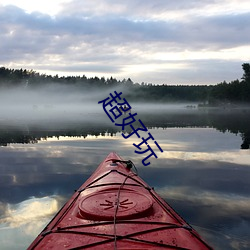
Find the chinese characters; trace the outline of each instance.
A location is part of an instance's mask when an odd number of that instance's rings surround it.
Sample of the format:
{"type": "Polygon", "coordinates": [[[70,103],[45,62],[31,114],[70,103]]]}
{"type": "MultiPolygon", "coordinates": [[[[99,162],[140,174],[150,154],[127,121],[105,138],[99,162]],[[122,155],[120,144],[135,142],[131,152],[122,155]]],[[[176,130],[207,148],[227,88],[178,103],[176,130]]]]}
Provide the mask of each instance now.
{"type": "Polygon", "coordinates": [[[110,96],[103,100],[98,102],[98,104],[102,104],[103,109],[109,118],[116,126],[120,126],[123,131],[127,125],[133,130],[130,134],[126,135],[122,133],[123,138],[127,139],[134,135],[141,139],[141,142],[138,144],[133,143],[133,145],[136,149],[134,152],[138,154],[145,154],[147,153],[146,157],[142,160],[143,166],[148,166],[150,163],[149,158],[153,156],[156,158],[158,158],[156,154],[153,150],[149,144],[149,142],[154,143],[161,152],[164,152],[160,146],[146,127],[140,119],[136,120],[137,113],[131,113],[131,107],[125,98],[121,98],[122,92],[118,93],[114,90],[114,94],[110,93],[110,96]],[[127,116],[123,118],[121,123],[116,122],[117,119],[123,115],[123,113],[126,113],[129,112],[127,116]],[[140,123],[141,127],[137,128],[133,127],[133,123],[137,121],[140,123]],[[141,132],[147,133],[143,138],[141,132]]]}

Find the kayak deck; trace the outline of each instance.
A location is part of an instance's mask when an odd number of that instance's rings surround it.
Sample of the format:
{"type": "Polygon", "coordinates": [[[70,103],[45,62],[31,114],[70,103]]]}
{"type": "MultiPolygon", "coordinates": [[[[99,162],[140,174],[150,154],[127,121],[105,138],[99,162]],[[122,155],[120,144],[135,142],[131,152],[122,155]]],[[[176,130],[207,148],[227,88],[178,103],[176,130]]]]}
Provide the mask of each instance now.
{"type": "Polygon", "coordinates": [[[72,197],[38,236],[28,249],[122,249],[185,249],[213,249],[203,241],[197,232],[186,222],[150,187],[134,172],[131,170],[132,164],[130,161],[125,161],[115,153],[110,153],[93,174],[75,193],[72,197]]]}

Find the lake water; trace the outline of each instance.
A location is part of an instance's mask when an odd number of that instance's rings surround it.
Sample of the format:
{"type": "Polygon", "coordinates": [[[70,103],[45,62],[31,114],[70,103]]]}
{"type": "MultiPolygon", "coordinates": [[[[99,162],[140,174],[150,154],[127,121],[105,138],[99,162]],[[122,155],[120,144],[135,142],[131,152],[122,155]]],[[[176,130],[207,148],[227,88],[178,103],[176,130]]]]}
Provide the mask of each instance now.
{"type": "Polygon", "coordinates": [[[109,152],[115,151],[126,160],[131,159],[136,166],[141,177],[151,186],[211,244],[216,249],[250,249],[250,152],[249,148],[250,136],[250,110],[230,109],[209,110],[179,105],[152,106],[144,107],[134,104],[133,109],[165,152],[161,153],[156,146],[152,145],[158,158],[150,158],[151,165],[145,166],[141,162],[146,155],[136,154],[133,144],[141,141],[134,135],[127,139],[123,139],[121,128],[113,125],[100,106],[98,110],[81,113],[77,111],[63,110],[60,116],[52,110],[43,114],[43,109],[54,109],[51,107],[32,107],[32,111],[40,115],[28,118],[24,116],[5,116],[0,119],[0,238],[1,249],[25,249],[79,186],[87,179],[109,152]]]}

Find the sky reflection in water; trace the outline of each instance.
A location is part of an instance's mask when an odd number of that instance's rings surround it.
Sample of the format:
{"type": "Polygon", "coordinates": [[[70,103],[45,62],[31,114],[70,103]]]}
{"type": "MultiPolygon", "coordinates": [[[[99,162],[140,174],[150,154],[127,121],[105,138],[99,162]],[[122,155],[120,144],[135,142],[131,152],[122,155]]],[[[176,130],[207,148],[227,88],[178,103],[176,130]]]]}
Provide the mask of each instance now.
{"type": "Polygon", "coordinates": [[[213,245],[218,249],[250,249],[250,200],[249,196],[250,192],[249,182],[250,178],[250,157],[249,150],[241,150],[237,148],[242,142],[241,137],[228,132],[223,133],[211,128],[160,128],[149,130],[165,152],[163,153],[158,152],[159,159],[151,159],[150,166],[143,166],[141,162],[143,155],[138,155],[134,153],[135,148],[132,144],[140,141],[132,137],[126,140],[118,132],[116,136],[104,136],[80,138],[63,137],[55,138],[49,138],[45,141],[40,141],[36,144],[11,144],[7,147],[2,147],[0,151],[1,160],[0,165],[1,188],[0,199],[0,240],[2,249],[25,249],[63,204],[72,194],[91,174],[108,153],[114,150],[125,159],[131,159],[137,167],[140,175],[149,185],[154,186],[157,192],[168,202],[213,245]]]}

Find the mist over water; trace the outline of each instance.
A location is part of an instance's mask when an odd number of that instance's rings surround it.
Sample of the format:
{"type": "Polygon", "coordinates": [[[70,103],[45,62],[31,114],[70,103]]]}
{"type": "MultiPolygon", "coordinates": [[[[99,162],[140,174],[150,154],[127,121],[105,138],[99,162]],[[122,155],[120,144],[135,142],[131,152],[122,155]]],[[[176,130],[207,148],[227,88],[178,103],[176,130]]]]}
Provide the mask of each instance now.
{"type": "MultiPolygon", "coordinates": [[[[80,121],[97,122],[101,119],[106,116],[103,109],[102,104],[98,104],[98,102],[108,97],[110,93],[118,92],[126,92],[127,90],[121,87],[117,89],[109,89],[101,92],[97,90],[88,91],[64,85],[58,85],[54,84],[49,86],[32,89],[28,88],[22,88],[0,89],[0,122],[3,123],[12,121],[12,125],[18,125],[19,122],[28,124],[32,123],[53,122],[59,122],[63,121],[67,122],[74,121],[80,121]]],[[[140,114],[140,112],[149,112],[153,110],[158,113],[165,111],[173,112],[184,111],[187,104],[182,103],[168,104],[138,103],[132,103],[127,99],[132,108],[131,112],[140,114]]],[[[126,98],[126,94],[122,94],[120,98],[126,98]]]]}
{"type": "MultiPolygon", "coordinates": [[[[50,130],[50,136],[70,135],[73,134],[76,136],[85,136],[90,133],[97,135],[105,133],[108,131],[112,133],[122,132],[120,127],[115,125],[109,118],[104,111],[102,103],[97,103],[107,98],[116,91],[118,93],[122,92],[121,99],[125,98],[131,107],[130,111],[120,117],[120,121],[128,118],[130,112],[133,114],[137,113],[136,120],[137,122],[140,118],[146,127],[174,127],[178,126],[183,127],[212,127],[222,131],[228,130],[233,133],[241,133],[243,140],[242,147],[249,148],[250,138],[250,133],[248,124],[250,124],[250,109],[223,109],[225,108],[214,109],[198,108],[198,103],[149,103],[145,98],[145,102],[137,102],[129,100],[129,90],[120,86],[115,89],[110,88],[100,91],[97,89],[87,89],[61,84],[54,84],[41,87],[31,88],[23,86],[18,88],[0,89],[0,138],[3,145],[9,142],[21,142],[23,136],[28,137],[31,141],[36,140],[42,137],[46,137],[50,130]],[[13,135],[11,140],[7,139],[8,135],[3,131],[10,131],[14,133],[17,130],[22,132],[13,135]],[[43,129],[46,133],[40,133],[38,137],[36,131],[43,129]],[[73,128],[75,133],[70,132],[73,128]],[[64,130],[63,132],[54,132],[64,130]]],[[[112,107],[107,106],[107,112],[112,107]]],[[[140,126],[138,121],[136,126],[140,126]]],[[[130,130],[124,132],[130,133],[130,130]]]]}
{"type": "Polygon", "coordinates": [[[9,119],[13,121],[14,120],[31,121],[40,121],[45,119],[52,120],[56,120],[67,119],[67,117],[74,118],[79,118],[83,119],[86,114],[95,112],[100,111],[96,102],[93,101],[93,95],[88,93],[80,93],[77,89],[73,90],[68,87],[63,86],[51,86],[53,87],[41,88],[32,90],[30,89],[5,89],[0,92],[0,106],[1,120],[9,119]]]}

